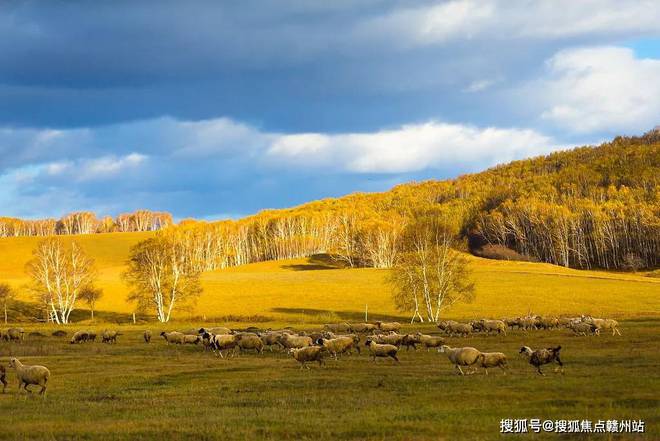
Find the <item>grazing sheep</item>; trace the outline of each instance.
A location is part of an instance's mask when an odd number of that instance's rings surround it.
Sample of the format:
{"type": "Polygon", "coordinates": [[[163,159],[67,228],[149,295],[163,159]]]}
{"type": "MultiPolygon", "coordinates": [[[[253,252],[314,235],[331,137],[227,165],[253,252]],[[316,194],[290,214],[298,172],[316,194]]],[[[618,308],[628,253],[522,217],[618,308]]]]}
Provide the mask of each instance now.
{"type": "Polygon", "coordinates": [[[366,333],[374,331],[378,328],[376,324],[366,323],[354,323],[356,324],[351,324],[350,326],[353,332],[360,333],[366,333]]]}
{"type": "Polygon", "coordinates": [[[422,346],[427,348],[427,352],[432,348],[440,348],[444,343],[444,339],[440,337],[422,334],[418,332],[417,334],[419,341],[422,346]]]}
{"type": "Polygon", "coordinates": [[[84,343],[88,340],[88,332],[86,331],[77,331],[72,337],[70,341],[70,344],[84,343]]]}
{"type": "Polygon", "coordinates": [[[488,368],[500,367],[506,375],[506,370],[507,362],[506,355],[500,352],[493,352],[491,353],[481,353],[481,357],[478,361],[479,365],[485,369],[486,375],[488,375],[488,368]]]}
{"type": "Polygon", "coordinates": [[[67,332],[62,330],[57,330],[52,333],[52,336],[57,337],[65,337],[67,336],[67,332]]]}
{"type": "Polygon", "coordinates": [[[169,344],[183,344],[184,342],[184,334],[181,333],[176,331],[168,332],[163,331],[160,335],[164,338],[168,345],[169,344]]]}
{"type": "Polygon", "coordinates": [[[451,323],[447,329],[452,336],[457,335],[461,335],[465,337],[472,333],[473,329],[470,324],[458,323],[451,323]]]}
{"type": "Polygon", "coordinates": [[[199,335],[195,335],[185,334],[183,338],[183,343],[186,344],[193,344],[197,345],[202,339],[199,335]]]}
{"type": "Polygon", "coordinates": [[[376,324],[379,330],[383,332],[388,332],[392,331],[397,332],[401,329],[401,324],[397,322],[382,322],[378,321],[380,322],[376,322],[376,324]]]}
{"type": "Polygon", "coordinates": [[[389,357],[393,359],[399,364],[399,360],[397,357],[398,347],[390,344],[381,344],[377,343],[370,339],[367,339],[366,344],[371,354],[373,362],[376,362],[376,357],[389,357]]]}
{"type": "Polygon", "coordinates": [[[576,323],[570,323],[567,328],[570,329],[577,335],[581,335],[586,336],[590,334],[594,335],[600,335],[600,330],[594,324],[583,322],[576,323]]]}
{"type": "Polygon", "coordinates": [[[6,379],[6,370],[4,366],[2,365],[0,365],[0,383],[4,384],[3,385],[3,388],[2,393],[4,394],[6,390],[8,383],[6,379]]]}
{"type": "Polygon", "coordinates": [[[88,337],[87,336],[87,341],[95,342],[97,335],[95,331],[87,331],[88,337]]]}
{"type": "Polygon", "coordinates": [[[32,393],[28,388],[28,385],[37,385],[41,386],[40,394],[43,395],[46,390],[46,386],[50,376],[50,372],[46,367],[37,365],[24,365],[16,358],[11,358],[9,364],[9,365],[16,370],[16,374],[19,381],[18,392],[23,387],[27,392],[32,393]]]}
{"type": "Polygon", "coordinates": [[[527,346],[522,346],[519,352],[520,353],[529,358],[529,363],[536,367],[539,374],[545,375],[540,368],[542,365],[554,362],[558,363],[562,373],[563,373],[563,364],[560,358],[561,345],[554,348],[548,348],[540,349],[535,351],[527,346]]]}
{"type": "Polygon", "coordinates": [[[352,335],[343,336],[332,339],[319,338],[315,343],[323,347],[337,360],[339,354],[347,353],[352,354],[352,349],[356,349],[360,353],[359,344],[359,337],[352,335]]]}
{"type": "Polygon", "coordinates": [[[237,336],[237,346],[241,352],[245,350],[253,349],[260,354],[264,353],[263,352],[264,345],[261,339],[256,335],[245,333],[237,336]]]}
{"type": "Polygon", "coordinates": [[[296,336],[286,333],[285,333],[282,338],[281,342],[284,347],[288,349],[295,348],[302,348],[308,346],[312,346],[313,342],[311,337],[305,336],[296,336]]]}
{"type": "Polygon", "coordinates": [[[335,324],[324,324],[323,327],[326,330],[331,332],[338,333],[350,332],[351,330],[351,325],[347,323],[339,323],[335,324]]]}
{"type": "Polygon", "coordinates": [[[324,358],[328,352],[321,346],[306,346],[308,347],[296,348],[290,348],[288,351],[294,358],[297,361],[301,364],[300,369],[303,369],[303,367],[309,368],[306,363],[315,361],[319,363],[319,366],[321,366],[325,363],[324,358]]]}
{"type": "Polygon", "coordinates": [[[450,362],[452,362],[460,375],[464,375],[464,373],[460,366],[471,366],[479,361],[483,358],[481,352],[472,347],[452,348],[446,345],[442,345],[439,351],[446,354],[450,362]]]}
{"type": "Polygon", "coordinates": [[[145,330],[143,334],[143,336],[145,343],[150,343],[152,336],[152,334],[151,330],[145,330]]]}
{"type": "Polygon", "coordinates": [[[121,335],[123,335],[117,331],[113,330],[104,330],[102,334],[101,335],[103,344],[104,343],[117,343],[117,337],[121,335]]]}

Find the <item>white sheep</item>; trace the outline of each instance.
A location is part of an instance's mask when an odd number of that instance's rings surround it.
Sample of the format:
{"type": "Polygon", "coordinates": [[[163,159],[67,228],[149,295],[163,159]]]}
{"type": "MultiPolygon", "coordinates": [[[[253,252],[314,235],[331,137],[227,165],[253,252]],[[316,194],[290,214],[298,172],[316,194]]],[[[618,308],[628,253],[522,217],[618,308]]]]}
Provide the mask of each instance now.
{"type": "Polygon", "coordinates": [[[376,357],[389,357],[394,359],[399,364],[399,360],[397,357],[398,347],[390,344],[380,344],[375,342],[371,339],[367,339],[365,343],[371,353],[373,362],[376,362],[376,357]]]}
{"type": "Polygon", "coordinates": [[[253,349],[260,354],[262,354],[264,346],[263,342],[259,336],[252,334],[243,333],[237,336],[237,346],[241,352],[245,350],[253,349]]]}
{"type": "Polygon", "coordinates": [[[452,362],[460,375],[464,375],[464,373],[460,366],[471,366],[478,362],[482,357],[481,352],[472,347],[452,348],[446,345],[442,345],[439,351],[446,354],[450,362],[452,362]]]}
{"type": "Polygon", "coordinates": [[[359,337],[352,335],[342,336],[332,339],[319,338],[315,343],[323,347],[337,360],[338,358],[338,354],[348,353],[352,353],[352,349],[357,349],[358,353],[360,352],[359,345],[359,337]]]}
{"type": "Polygon", "coordinates": [[[420,344],[427,348],[427,352],[432,348],[440,348],[444,343],[444,339],[441,337],[422,334],[418,332],[417,335],[420,344]]]}
{"type": "Polygon", "coordinates": [[[183,343],[186,344],[197,344],[201,341],[201,337],[199,335],[195,335],[185,334],[183,337],[183,343]]]}
{"type": "Polygon", "coordinates": [[[286,333],[282,337],[281,343],[288,349],[295,348],[302,348],[308,346],[312,346],[313,342],[312,338],[308,336],[296,336],[286,333]]]}
{"type": "Polygon", "coordinates": [[[378,321],[380,322],[376,322],[378,329],[384,332],[395,331],[393,332],[398,332],[401,328],[401,324],[397,322],[382,322],[378,321]]]}
{"type": "Polygon", "coordinates": [[[181,333],[176,331],[168,332],[163,331],[160,335],[164,338],[168,345],[169,344],[183,344],[184,342],[184,334],[181,333]]]}
{"type": "Polygon", "coordinates": [[[33,393],[28,389],[28,385],[37,385],[41,386],[41,391],[39,392],[42,396],[45,392],[50,375],[50,371],[46,367],[37,365],[24,365],[16,358],[10,358],[9,366],[15,369],[18,380],[19,380],[18,390],[19,392],[22,386],[28,393],[33,393]]]}
{"type": "Polygon", "coordinates": [[[481,357],[478,361],[479,365],[485,369],[486,375],[488,375],[488,368],[500,367],[506,375],[507,360],[506,355],[500,352],[492,352],[490,353],[481,353],[481,357]]]}
{"type": "Polygon", "coordinates": [[[325,362],[324,357],[328,352],[324,350],[324,348],[320,346],[307,346],[300,348],[290,348],[288,351],[294,358],[297,361],[301,364],[300,369],[303,369],[303,367],[310,368],[305,363],[317,361],[321,367],[325,362]]]}
{"type": "Polygon", "coordinates": [[[104,330],[102,334],[101,335],[103,344],[104,343],[116,343],[117,341],[117,337],[121,335],[123,335],[117,331],[111,330],[104,330]]]}

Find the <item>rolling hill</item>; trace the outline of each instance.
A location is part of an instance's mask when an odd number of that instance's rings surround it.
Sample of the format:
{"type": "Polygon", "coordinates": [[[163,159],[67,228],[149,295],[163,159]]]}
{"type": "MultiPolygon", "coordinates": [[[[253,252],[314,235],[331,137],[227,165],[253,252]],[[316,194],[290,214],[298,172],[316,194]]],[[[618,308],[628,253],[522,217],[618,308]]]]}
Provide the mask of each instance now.
{"type": "MultiPolygon", "coordinates": [[[[179,311],[175,318],[182,320],[195,316],[236,321],[285,321],[291,323],[316,323],[340,319],[351,320],[363,319],[366,304],[371,319],[395,317],[404,321],[407,317],[394,310],[387,281],[388,270],[368,268],[341,269],[323,255],[305,258],[263,262],[207,272],[202,277],[204,292],[193,309],[179,311]]],[[[625,318],[660,315],[660,280],[628,273],[576,270],[543,263],[500,261],[469,256],[473,270],[477,295],[474,303],[458,305],[446,313],[446,317],[463,318],[486,316],[499,317],[525,314],[531,312],[542,314],[589,314],[625,318]]],[[[154,233],[110,233],[89,235],[69,236],[65,240],[76,240],[96,260],[99,271],[99,285],[106,293],[97,306],[99,310],[129,314],[133,307],[125,301],[127,290],[120,277],[130,246],[154,233]]],[[[20,300],[31,301],[29,291],[24,287],[28,280],[23,270],[38,237],[0,238],[0,281],[7,281],[18,289],[20,300]]]]}

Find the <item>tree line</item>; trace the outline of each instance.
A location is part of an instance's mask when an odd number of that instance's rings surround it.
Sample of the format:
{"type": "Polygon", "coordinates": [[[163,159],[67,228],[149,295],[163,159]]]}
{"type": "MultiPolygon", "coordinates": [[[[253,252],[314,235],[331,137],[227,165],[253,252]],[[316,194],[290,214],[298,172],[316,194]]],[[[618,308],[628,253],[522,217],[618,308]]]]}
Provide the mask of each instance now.
{"type": "Polygon", "coordinates": [[[85,234],[117,232],[130,232],[155,231],[174,224],[170,213],[145,210],[138,210],[132,213],[121,214],[114,218],[107,216],[98,218],[95,213],[88,211],[72,212],[58,219],[45,219],[29,220],[7,217],[0,217],[0,237],[43,236],[85,234]]]}

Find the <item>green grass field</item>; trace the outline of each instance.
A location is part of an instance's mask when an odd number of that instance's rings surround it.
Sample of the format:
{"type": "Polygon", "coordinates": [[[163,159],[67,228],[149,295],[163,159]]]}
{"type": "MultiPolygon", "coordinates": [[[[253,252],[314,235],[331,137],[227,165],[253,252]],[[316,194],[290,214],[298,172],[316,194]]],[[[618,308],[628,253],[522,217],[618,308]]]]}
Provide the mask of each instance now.
{"type": "MultiPolygon", "coordinates": [[[[0,395],[1,439],[209,439],[228,440],[257,439],[352,439],[356,440],[375,439],[465,440],[500,439],[499,425],[501,418],[582,419],[643,419],[647,428],[646,435],[623,435],[621,439],[659,439],[660,356],[657,350],[658,320],[622,322],[623,336],[575,337],[565,330],[525,332],[512,330],[507,337],[483,336],[447,340],[452,346],[469,345],[483,350],[506,352],[511,362],[508,376],[498,370],[461,377],[456,375],[443,353],[401,350],[399,366],[389,360],[372,363],[366,355],[345,356],[338,361],[328,360],[326,367],[300,371],[296,362],[284,353],[247,354],[222,360],[196,346],[167,346],[159,336],[150,344],[142,343],[140,328],[126,326],[117,345],[97,343],[70,346],[64,338],[30,338],[22,344],[0,344],[3,364],[11,353],[28,363],[46,364],[53,373],[46,398],[14,394],[16,386],[13,372],[9,372],[10,394],[0,395]],[[531,366],[515,354],[522,344],[538,347],[561,344],[565,375],[553,373],[552,367],[546,367],[546,378],[535,374],[531,366]]],[[[574,439],[611,439],[604,435],[574,439]]],[[[558,439],[554,433],[545,438],[558,439]]]]}

